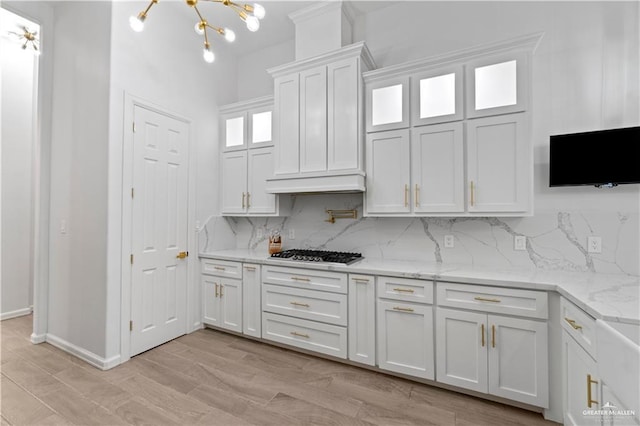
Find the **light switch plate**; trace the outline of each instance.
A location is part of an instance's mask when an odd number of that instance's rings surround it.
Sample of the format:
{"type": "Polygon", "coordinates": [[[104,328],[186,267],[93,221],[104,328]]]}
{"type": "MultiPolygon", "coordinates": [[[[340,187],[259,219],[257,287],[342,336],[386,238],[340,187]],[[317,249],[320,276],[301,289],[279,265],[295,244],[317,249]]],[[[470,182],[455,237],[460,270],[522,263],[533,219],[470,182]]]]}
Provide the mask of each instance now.
{"type": "Polygon", "coordinates": [[[514,250],[519,251],[525,251],[526,249],[526,236],[518,235],[517,234],[514,238],[514,250]]]}
{"type": "Polygon", "coordinates": [[[258,239],[262,239],[264,236],[264,232],[262,228],[257,228],[256,233],[256,238],[258,239]]]}
{"type": "Polygon", "coordinates": [[[288,232],[288,236],[289,240],[295,240],[295,230],[293,229],[289,229],[288,232]]]}
{"type": "Polygon", "coordinates": [[[591,237],[588,237],[587,245],[587,249],[588,253],[601,253],[602,251],[602,241],[601,237],[593,236],[589,236],[591,237]]]}

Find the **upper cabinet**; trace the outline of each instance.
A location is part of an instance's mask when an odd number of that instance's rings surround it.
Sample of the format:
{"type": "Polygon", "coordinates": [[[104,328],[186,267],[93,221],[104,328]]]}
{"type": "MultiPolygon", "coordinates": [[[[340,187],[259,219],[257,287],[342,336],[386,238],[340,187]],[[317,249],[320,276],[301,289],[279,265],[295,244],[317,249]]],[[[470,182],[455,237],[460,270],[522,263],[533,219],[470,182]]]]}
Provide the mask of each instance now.
{"type": "Polygon", "coordinates": [[[365,216],[525,216],[533,213],[533,153],[529,130],[530,110],[530,58],[542,35],[536,34],[502,42],[363,73],[366,95],[367,152],[366,157],[367,189],[365,196],[365,216]]]}
{"type": "Polygon", "coordinates": [[[223,215],[234,216],[275,216],[288,214],[284,201],[276,195],[265,192],[266,179],[273,175],[273,139],[272,134],[273,116],[273,97],[266,97],[253,100],[220,107],[221,151],[222,149],[220,170],[221,188],[221,210],[223,215]]]}
{"type": "Polygon", "coordinates": [[[284,193],[330,191],[364,191],[363,130],[363,87],[361,73],[373,67],[373,61],[364,43],[357,43],[321,56],[303,60],[268,70],[274,78],[274,174],[267,181],[267,191],[274,193],[284,193]]]}

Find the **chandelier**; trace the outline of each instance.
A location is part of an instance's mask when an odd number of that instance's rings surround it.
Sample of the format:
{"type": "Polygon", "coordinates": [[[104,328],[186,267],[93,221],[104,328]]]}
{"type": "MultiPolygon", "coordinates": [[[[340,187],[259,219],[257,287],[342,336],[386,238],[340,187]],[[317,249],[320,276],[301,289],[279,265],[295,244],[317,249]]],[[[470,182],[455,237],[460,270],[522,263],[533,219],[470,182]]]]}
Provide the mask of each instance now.
{"type": "Polygon", "coordinates": [[[39,45],[39,40],[37,37],[38,31],[30,31],[26,26],[22,26],[21,29],[22,31],[20,33],[11,31],[7,32],[11,35],[17,38],[22,45],[22,49],[25,50],[29,47],[33,49],[34,53],[38,55],[40,54],[39,45]]]}
{"type": "MultiPolygon", "coordinates": [[[[212,26],[203,16],[200,12],[197,6],[199,0],[185,0],[187,5],[193,8],[197,15],[198,19],[194,28],[197,34],[202,35],[204,39],[203,59],[208,63],[212,63],[215,58],[208,35],[208,30],[212,30],[230,42],[235,41],[235,34],[231,29],[212,26]]],[[[254,32],[258,30],[260,26],[260,21],[265,15],[265,8],[258,4],[246,4],[240,5],[228,0],[201,0],[213,3],[219,3],[233,10],[246,25],[249,31],[254,32]]],[[[141,32],[144,28],[144,23],[151,8],[159,0],[151,0],[147,7],[136,16],[130,16],[129,22],[132,29],[137,32],[141,32]]]]}

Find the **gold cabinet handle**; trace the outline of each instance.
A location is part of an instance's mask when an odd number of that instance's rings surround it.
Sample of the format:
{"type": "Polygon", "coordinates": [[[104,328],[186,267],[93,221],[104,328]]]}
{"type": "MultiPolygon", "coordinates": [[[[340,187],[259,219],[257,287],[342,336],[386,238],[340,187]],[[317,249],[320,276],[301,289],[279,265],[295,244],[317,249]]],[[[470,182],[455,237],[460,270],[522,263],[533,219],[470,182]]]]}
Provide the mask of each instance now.
{"type": "Polygon", "coordinates": [[[495,325],[492,325],[492,347],[495,348],[495,325]]]}
{"type": "Polygon", "coordinates": [[[419,207],[420,204],[419,199],[419,188],[418,184],[415,184],[415,206],[418,207],[419,207]]]}
{"type": "Polygon", "coordinates": [[[300,306],[309,308],[310,306],[309,304],[303,303],[292,301],[291,300],[290,304],[296,306],[300,306]]]}
{"type": "Polygon", "coordinates": [[[592,408],[592,404],[599,404],[598,400],[593,400],[592,397],[592,390],[591,385],[594,384],[598,384],[598,381],[592,379],[592,376],[589,374],[587,374],[587,404],[588,408],[592,408]]]}
{"type": "Polygon", "coordinates": [[[216,298],[219,297],[218,285],[217,283],[213,283],[215,284],[215,296],[216,298]]]}
{"type": "Polygon", "coordinates": [[[292,280],[297,281],[310,282],[310,280],[309,278],[301,277],[292,276],[291,279],[292,280]]]}
{"type": "Polygon", "coordinates": [[[218,266],[215,266],[214,269],[216,270],[225,271],[226,269],[226,268],[218,266]]]}
{"type": "Polygon", "coordinates": [[[482,347],[486,346],[485,345],[485,325],[483,324],[481,324],[481,339],[482,347]]]}
{"type": "Polygon", "coordinates": [[[582,328],[582,326],[578,324],[576,324],[576,321],[572,319],[565,317],[565,321],[574,329],[577,330],[581,330],[582,328]]]}
{"type": "Polygon", "coordinates": [[[242,207],[244,210],[245,206],[245,192],[242,192],[242,207]]]}
{"type": "Polygon", "coordinates": [[[179,259],[183,259],[187,257],[188,257],[188,252],[184,251],[180,252],[179,252],[177,256],[175,257],[179,259]]]}
{"type": "Polygon", "coordinates": [[[396,292],[413,293],[414,293],[414,290],[412,289],[396,288],[392,289],[396,292]]]}
{"type": "Polygon", "coordinates": [[[255,271],[256,269],[256,267],[248,266],[244,266],[245,269],[249,271],[255,271]]]}
{"type": "Polygon", "coordinates": [[[220,284],[219,293],[221,299],[223,296],[223,286],[224,285],[220,284]]]}
{"type": "Polygon", "coordinates": [[[367,283],[369,282],[369,279],[363,278],[352,278],[352,280],[356,282],[367,283]]]}
{"type": "Polygon", "coordinates": [[[295,332],[297,331],[293,331],[289,334],[300,337],[308,338],[311,337],[307,334],[301,333],[295,332]]]}
{"type": "Polygon", "coordinates": [[[501,301],[501,300],[493,298],[492,298],[474,297],[474,300],[485,302],[500,303],[501,301]]]}
{"type": "Polygon", "coordinates": [[[250,194],[248,191],[246,194],[246,207],[249,208],[250,208],[250,194]]]}
{"type": "Polygon", "coordinates": [[[475,196],[474,191],[475,193],[475,188],[474,181],[471,181],[470,184],[470,205],[473,206],[474,206],[475,202],[475,196]]]}
{"type": "Polygon", "coordinates": [[[409,204],[408,203],[409,185],[407,184],[405,184],[404,193],[404,206],[407,207],[408,207],[409,204]]]}
{"type": "Polygon", "coordinates": [[[393,310],[408,312],[414,312],[414,309],[410,308],[398,307],[393,307],[393,310]]]}

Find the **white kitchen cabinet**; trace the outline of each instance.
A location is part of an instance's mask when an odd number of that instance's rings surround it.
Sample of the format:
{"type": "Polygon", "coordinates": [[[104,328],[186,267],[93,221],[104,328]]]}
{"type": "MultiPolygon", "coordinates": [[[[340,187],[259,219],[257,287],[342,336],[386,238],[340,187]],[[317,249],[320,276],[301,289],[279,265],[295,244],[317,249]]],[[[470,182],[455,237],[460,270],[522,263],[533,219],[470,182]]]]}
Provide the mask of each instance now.
{"type": "Polygon", "coordinates": [[[405,129],[368,134],[366,143],[367,183],[366,201],[365,206],[367,215],[378,214],[395,214],[400,213],[407,214],[411,212],[410,199],[410,147],[409,130],[405,129]]]}
{"type": "Polygon", "coordinates": [[[268,180],[267,191],[274,193],[309,192],[340,190],[364,190],[363,133],[363,108],[361,72],[374,66],[365,44],[361,42],[315,58],[308,59],[268,70],[274,78],[275,100],[274,120],[275,160],[273,177],[268,180]]]}
{"type": "Polygon", "coordinates": [[[544,407],[548,406],[548,381],[547,326],[546,322],[466,311],[461,311],[437,307],[436,312],[436,381],[498,396],[532,405],[544,407]]]}
{"type": "Polygon", "coordinates": [[[520,212],[524,214],[530,210],[532,175],[532,150],[526,134],[524,113],[468,120],[467,125],[467,178],[469,183],[468,208],[470,213],[479,213],[520,212]]]}
{"type": "Polygon", "coordinates": [[[259,338],[261,337],[261,314],[262,310],[261,305],[261,266],[258,264],[243,264],[242,279],[242,322],[243,334],[259,338]]]}
{"type": "Polygon", "coordinates": [[[421,215],[432,213],[460,213],[465,211],[464,196],[464,153],[462,124],[458,122],[414,128],[411,132],[407,129],[367,134],[366,156],[367,172],[366,215],[392,215],[396,216],[421,215]]]}
{"type": "Polygon", "coordinates": [[[221,188],[222,214],[246,214],[246,199],[248,172],[247,161],[247,150],[237,151],[226,152],[222,154],[221,166],[222,182],[221,188]]]}
{"type": "Polygon", "coordinates": [[[411,138],[411,181],[413,196],[412,208],[415,214],[430,213],[461,213],[465,211],[464,194],[464,148],[463,127],[461,122],[443,124],[419,127],[412,129],[411,138]]]}
{"type": "Polygon", "coordinates": [[[409,94],[410,86],[408,76],[394,76],[387,78],[373,81],[366,83],[366,126],[367,132],[373,132],[407,128],[410,124],[410,98],[409,94]]]}
{"type": "Polygon", "coordinates": [[[348,357],[352,361],[372,366],[376,366],[376,359],[375,354],[376,350],[375,339],[376,334],[375,319],[376,303],[375,294],[375,277],[373,276],[354,274],[349,274],[348,311],[348,357]]]}
{"type": "Polygon", "coordinates": [[[411,126],[418,126],[462,120],[464,116],[463,101],[463,65],[454,65],[420,72],[411,76],[411,126]]]}
{"type": "Polygon", "coordinates": [[[240,333],[242,332],[242,281],[237,279],[232,279],[213,276],[203,275],[203,323],[215,326],[240,333]]]}
{"type": "Polygon", "coordinates": [[[377,324],[378,364],[381,369],[387,370],[427,379],[434,379],[433,311],[430,305],[419,304],[379,299],[377,309],[377,324]]]}
{"type": "Polygon", "coordinates": [[[600,425],[600,416],[584,416],[584,410],[601,410],[600,380],[597,371],[597,362],[565,331],[562,331],[563,386],[564,424],[573,426],[600,425]]]}

